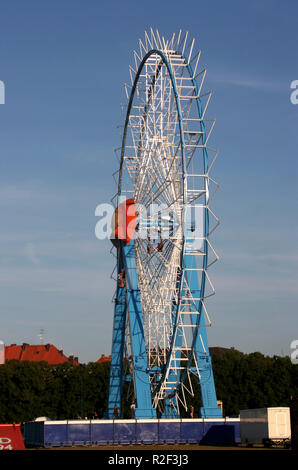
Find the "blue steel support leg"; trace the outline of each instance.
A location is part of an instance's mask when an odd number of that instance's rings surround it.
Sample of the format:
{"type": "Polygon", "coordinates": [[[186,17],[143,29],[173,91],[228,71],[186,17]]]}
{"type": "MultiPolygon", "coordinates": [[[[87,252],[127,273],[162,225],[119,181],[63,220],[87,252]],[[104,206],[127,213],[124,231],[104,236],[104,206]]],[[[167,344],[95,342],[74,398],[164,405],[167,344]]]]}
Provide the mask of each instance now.
{"type": "Polygon", "coordinates": [[[174,398],[166,398],[165,403],[165,407],[161,417],[163,419],[179,419],[179,415],[176,408],[177,406],[177,401],[176,397],[172,397],[174,398]]]}
{"type": "Polygon", "coordinates": [[[137,404],[136,402],[135,416],[137,419],[156,418],[156,410],[152,407],[152,403],[148,367],[148,361],[145,344],[142,316],[142,311],[140,297],[140,292],[138,288],[134,240],[132,240],[124,246],[124,254],[127,285],[127,303],[130,327],[132,347],[132,355],[134,375],[134,380],[137,404]]]}
{"type": "MultiPolygon", "coordinates": [[[[215,387],[211,357],[209,351],[206,328],[205,325],[205,316],[201,302],[199,300],[197,307],[197,311],[199,311],[201,315],[193,315],[193,323],[198,325],[194,343],[194,353],[198,366],[200,374],[200,384],[202,404],[200,411],[200,416],[203,418],[222,418],[222,413],[221,409],[217,404],[217,399],[215,387]]],[[[190,284],[192,293],[195,298],[201,298],[201,292],[204,292],[205,286],[205,277],[203,272],[201,282],[201,290],[199,286],[198,276],[192,276],[189,282],[190,284]]],[[[188,265],[193,268],[196,264],[195,256],[189,255],[188,257],[188,265]]]]}
{"type": "MultiPolygon", "coordinates": [[[[217,406],[217,401],[211,359],[208,346],[206,330],[204,325],[205,317],[203,310],[202,303],[199,301],[198,310],[201,314],[197,323],[199,328],[196,337],[194,346],[195,350],[195,355],[197,360],[201,378],[200,381],[201,393],[203,405],[201,408],[201,416],[206,418],[210,417],[222,417],[222,413],[221,408],[217,406]],[[203,341],[204,347],[201,345],[203,341]]],[[[193,287],[197,293],[196,297],[200,297],[200,294],[204,294],[205,288],[205,273],[202,273],[201,288],[199,288],[198,280],[194,280],[193,287]]],[[[209,213],[207,208],[205,208],[204,213],[205,223],[204,234],[207,238],[209,234],[209,213]]],[[[204,173],[208,173],[208,156],[207,147],[203,148],[204,173]]],[[[207,136],[204,122],[202,118],[200,123],[202,134],[202,142],[205,144],[207,136]]],[[[200,98],[197,98],[197,107],[199,116],[202,117],[203,113],[203,108],[200,98]]],[[[208,247],[206,239],[203,244],[205,245],[204,268],[207,268],[208,247]]],[[[195,87],[197,95],[199,91],[198,84],[194,78],[192,82],[195,87]]],[[[193,76],[192,66],[189,63],[188,68],[190,76],[193,76]]],[[[190,263],[195,265],[196,261],[194,256],[192,262],[190,263]]],[[[208,198],[206,197],[205,201],[208,205],[208,198]]],[[[197,315],[192,316],[197,318],[197,315]]]]}
{"type": "Polygon", "coordinates": [[[202,311],[200,317],[199,336],[197,334],[194,351],[200,374],[200,384],[202,404],[200,411],[200,416],[203,418],[222,418],[222,413],[221,409],[217,404],[217,399],[214,380],[212,364],[208,346],[206,328],[203,324],[204,320],[204,314],[202,311]]]}
{"type": "MultiPolygon", "coordinates": [[[[119,411],[119,417],[122,417],[121,404],[121,400],[123,381],[123,361],[125,337],[126,311],[126,287],[120,287],[118,282],[117,288],[114,311],[113,338],[112,343],[112,357],[110,367],[109,394],[108,399],[108,407],[104,415],[105,419],[114,419],[114,407],[116,406],[119,411]]],[[[124,258],[122,242],[119,242],[117,253],[118,260],[117,262],[118,266],[117,270],[119,274],[124,268],[124,258]]]]}

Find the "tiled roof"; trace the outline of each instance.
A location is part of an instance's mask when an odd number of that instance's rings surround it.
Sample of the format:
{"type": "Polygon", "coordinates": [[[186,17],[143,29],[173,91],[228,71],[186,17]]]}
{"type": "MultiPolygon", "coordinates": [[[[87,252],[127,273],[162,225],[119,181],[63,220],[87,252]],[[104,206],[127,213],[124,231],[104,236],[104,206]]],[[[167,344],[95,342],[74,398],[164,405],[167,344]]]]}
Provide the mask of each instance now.
{"type": "Polygon", "coordinates": [[[48,362],[50,364],[59,364],[67,362],[75,365],[79,365],[78,358],[71,356],[67,357],[62,350],[58,350],[55,346],[51,344],[41,345],[30,345],[26,343],[22,345],[15,345],[5,346],[5,361],[16,359],[22,361],[31,361],[35,362],[44,361],[48,362]]]}
{"type": "Polygon", "coordinates": [[[22,348],[22,346],[16,345],[12,345],[10,346],[5,346],[5,361],[11,360],[14,359],[20,359],[22,348]]]}
{"type": "Polygon", "coordinates": [[[111,356],[105,356],[103,353],[100,358],[97,361],[97,363],[106,362],[111,362],[111,356]]]}

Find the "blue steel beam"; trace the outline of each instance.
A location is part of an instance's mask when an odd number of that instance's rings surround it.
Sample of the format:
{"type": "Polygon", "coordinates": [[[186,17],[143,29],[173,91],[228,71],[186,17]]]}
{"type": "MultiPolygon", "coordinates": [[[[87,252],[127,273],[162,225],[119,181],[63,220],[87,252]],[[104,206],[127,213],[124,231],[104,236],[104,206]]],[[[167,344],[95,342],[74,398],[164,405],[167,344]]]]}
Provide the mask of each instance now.
{"type": "MultiPolygon", "coordinates": [[[[114,407],[117,406],[120,418],[122,416],[121,401],[123,382],[123,362],[125,338],[126,312],[126,287],[120,287],[118,281],[117,286],[114,310],[113,336],[112,343],[112,355],[110,367],[109,392],[108,399],[108,407],[104,415],[106,419],[112,419],[115,417],[114,412],[114,407]]],[[[119,274],[124,268],[124,264],[123,243],[119,241],[119,244],[117,248],[117,273],[119,274]]]]}
{"type": "Polygon", "coordinates": [[[134,240],[132,239],[129,243],[125,245],[123,250],[124,254],[126,279],[127,285],[127,304],[129,319],[131,339],[134,382],[136,397],[135,417],[138,419],[156,418],[156,410],[152,407],[152,403],[150,387],[150,383],[149,368],[144,336],[141,301],[140,296],[140,292],[138,286],[134,240]]]}
{"type": "MultiPolygon", "coordinates": [[[[217,404],[217,399],[214,380],[211,358],[209,351],[205,321],[205,316],[201,301],[199,301],[195,307],[196,314],[192,314],[192,324],[197,324],[192,347],[192,354],[188,364],[188,368],[191,368],[191,362],[195,355],[200,375],[199,382],[201,393],[202,406],[200,409],[200,417],[205,418],[222,417],[222,413],[221,409],[217,404]]],[[[201,283],[201,290],[199,284],[198,275],[188,277],[188,281],[193,297],[200,298],[202,290],[204,291],[205,287],[205,276],[202,276],[201,283]]],[[[185,258],[187,267],[194,268],[196,264],[195,256],[190,255],[185,258]]]]}
{"type": "MultiPolygon", "coordinates": [[[[202,406],[200,410],[200,416],[204,418],[222,417],[222,409],[218,407],[211,358],[209,351],[205,321],[205,316],[202,303],[202,300],[197,301],[196,310],[199,314],[193,315],[193,324],[197,325],[194,337],[193,346],[193,352],[187,367],[191,366],[190,361],[195,357],[198,365],[200,376],[199,382],[201,391],[202,406]]],[[[206,276],[205,271],[207,270],[208,258],[208,247],[207,238],[209,235],[209,212],[207,207],[204,208],[204,249],[203,268],[201,276],[201,282],[199,283],[198,276],[190,276],[189,284],[193,297],[203,299],[205,292],[206,276]]],[[[196,100],[199,117],[202,117],[202,106],[200,98],[198,96],[199,89],[195,77],[192,81],[197,96],[196,100]]],[[[185,267],[193,268],[197,268],[197,261],[195,255],[189,255],[185,257],[185,267]]],[[[209,166],[207,149],[203,148],[203,159],[204,173],[207,173],[209,166]]],[[[206,141],[206,134],[205,123],[201,119],[200,124],[202,135],[202,141],[204,145],[206,141]]],[[[187,66],[190,77],[194,77],[193,71],[189,62],[187,66]]],[[[205,203],[207,206],[208,202],[205,195],[205,203]]]]}

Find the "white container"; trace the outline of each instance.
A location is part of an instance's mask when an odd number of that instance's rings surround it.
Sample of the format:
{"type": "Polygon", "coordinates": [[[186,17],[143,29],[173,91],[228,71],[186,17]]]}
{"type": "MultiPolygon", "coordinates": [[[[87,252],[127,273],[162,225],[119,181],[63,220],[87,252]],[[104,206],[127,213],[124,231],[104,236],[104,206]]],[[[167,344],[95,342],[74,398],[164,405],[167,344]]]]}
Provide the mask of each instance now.
{"type": "Polygon", "coordinates": [[[244,410],[240,410],[240,428],[241,442],[247,444],[257,444],[269,442],[276,443],[285,442],[291,438],[290,411],[290,407],[273,407],[269,408],[265,408],[244,410]]]}

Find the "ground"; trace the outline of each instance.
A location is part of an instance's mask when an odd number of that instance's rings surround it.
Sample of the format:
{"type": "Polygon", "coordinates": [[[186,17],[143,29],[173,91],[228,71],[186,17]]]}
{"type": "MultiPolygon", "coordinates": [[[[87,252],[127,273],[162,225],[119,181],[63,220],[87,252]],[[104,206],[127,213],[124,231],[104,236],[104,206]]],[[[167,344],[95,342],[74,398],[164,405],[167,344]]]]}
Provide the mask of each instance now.
{"type": "Polygon", "coordinates": [[[253,447],[249,447],[242,445],[229,446],[219,445],[218,446],[212,445],[206,445],[190,444],[186,445],[180,444],[174,444],[172,445],[135,445],[101,446],[85,446],[63,447],[58,447],[46,448],[46,450],[101,450],[108,451],[106,450],[117,451],[133,451],[137,450],[154,451],[163,451],[165,452],[170,450],[179,451],[208,450],[241,450],[280,450],[280,447],[267,448],[261,445],[254,445],[253,447]]]}

